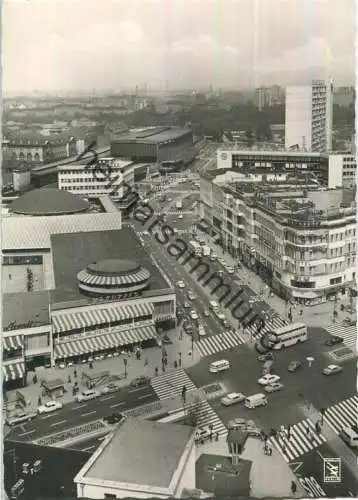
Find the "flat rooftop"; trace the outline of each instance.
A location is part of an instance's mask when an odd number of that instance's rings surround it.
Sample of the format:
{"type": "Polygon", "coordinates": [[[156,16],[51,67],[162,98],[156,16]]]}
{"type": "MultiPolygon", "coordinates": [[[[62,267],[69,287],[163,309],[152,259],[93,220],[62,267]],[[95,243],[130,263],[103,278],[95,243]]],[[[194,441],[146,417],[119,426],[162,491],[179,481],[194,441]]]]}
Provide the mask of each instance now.
{"type": "Polygon", "coordinates": [[[113,141],[113,143],[137,142],[150,144],[155,143],[161,143],[174,140],[186,134],[190,133],[190,129],[186,128],[178,127],[157,127],[155,128],[150,128],[145,130],[135,131],[128,133],[113,141]]]}
{"type": "Polygon", "coordinates": [[[46,289],[45,291],[16,293],[7,293],[3,294],[2,324],[4,332],[14,329],[19,329],[23,327],[36,327],[50,324],[49,311],[49,307],[50,297],[49,293],[46,289]],[[8,327],[13,323],[13,327],[8,327]]]}
{"type": "Polygon", "coordinates": [[[98,456],[84,474],[85,478],[96,478],[106,481],[120,482],[168,488],[172,478],[178,466],[181,457],[194,431],[193,427],[176,424],[169,424],[149,421],[138,418],[128,418],[123,423],[114,433],[110,441],[98,449],[98,456]]]}
{"type": "Polygon", "coordinates": [[[55,234],[51,236],[51,243],[54,266],[55,291],[50,292],[53,300],[63,301],[81,299],[87,299],[77,288],[77,273],[92,263],[108,259],[121,259],[134,261],[148,270],[151,274],[149,281],[149,292],[166,289],[170,287],[158,269],[153,263],[149,255],[142,246],[138,237],[132,228],[127,226],[119,230],[98,231],[82,233],[55,234]]]}

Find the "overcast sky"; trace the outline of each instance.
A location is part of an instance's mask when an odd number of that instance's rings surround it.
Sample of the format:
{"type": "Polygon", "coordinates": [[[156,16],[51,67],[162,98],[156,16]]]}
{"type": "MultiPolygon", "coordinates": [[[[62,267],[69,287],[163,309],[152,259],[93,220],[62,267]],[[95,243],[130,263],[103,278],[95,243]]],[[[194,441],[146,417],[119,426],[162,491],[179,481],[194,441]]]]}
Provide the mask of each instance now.
{"type": "Polygon", "coordinates": [[[355,0],[5,0],[3,10],[3,91],[56,90],[112,88],[116,90],[147,84],[148,88],[164,88],[166,84],[172,89],[209,87],[238,88],[271,84],[302,83],[313,78],[327,78],[332,76],[338,84],[354,83],[355,0]]]}

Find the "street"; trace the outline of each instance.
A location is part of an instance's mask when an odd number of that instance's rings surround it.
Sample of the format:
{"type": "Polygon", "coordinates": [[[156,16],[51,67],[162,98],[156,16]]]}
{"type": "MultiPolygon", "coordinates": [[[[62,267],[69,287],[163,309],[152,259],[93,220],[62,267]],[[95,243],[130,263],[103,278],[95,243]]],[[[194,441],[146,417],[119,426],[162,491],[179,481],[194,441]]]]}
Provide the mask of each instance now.
{"type": "Polygon", "coordinates": [[[132,387],[128,386],[115,393],[100,396],[99,398],[81,403],[74,402],[67,404],[61,409],[55,412],[39,416],[30,422],[18,425],[7,435],[7,439],[11,440],[27,441],[32,440],[88,422],[98,419],[115,412],[119,412],[149,403],[158,400],[156,394],[150,385],[141,387],[132,387]]]}

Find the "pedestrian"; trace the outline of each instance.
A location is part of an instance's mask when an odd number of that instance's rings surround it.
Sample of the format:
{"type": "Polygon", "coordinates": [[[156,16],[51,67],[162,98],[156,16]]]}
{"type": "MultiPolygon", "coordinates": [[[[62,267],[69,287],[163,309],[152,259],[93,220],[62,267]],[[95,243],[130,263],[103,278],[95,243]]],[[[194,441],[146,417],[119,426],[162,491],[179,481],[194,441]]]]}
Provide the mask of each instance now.
{"type": "Polygon", "coordinates": [[[284,443],[281,448],[284,455],[286,452],[286,447],[284,443]]]}
{"type": "Polygon", "coordinates": [[[155,376],[158,376],[158,367],[155,367],[155,376]]]}
{"type": "Polygon", "coordinates": [[[165,367],[163,363],[162,368],[162,373],[166,372],[165,371],[165,367]]]}
{"type": "Polygon", "coordinates": [[[307,437],[310,433],[310,428],[308,425],[306,428],[306,431],[307,437]]]}
{"type": "Polygon", "coordinates": [[[178,364],[176,360],[175,359],[173,365],[175,370],[176,368],[177,370],[178,364]]]}
{"type": "Polygon", "coordinates": [[[33,383],[36,384],[38,380],[37,377],[36,373],[35,375],[34,373],[33,379],[33,383]]]}
{"type": "Polygon", "coordinates": [[[166,356],[163,361],[164,366],[167,366],[168,362],[168,360],[166,356]]]}
{"type": "Polygon", "coordinates": [[[300,316],[304,315],[303,314],[303,309],[301,308],[299,312],[300,316]]]}
{"type": "Polygon", "coordinates": [[[297,490],[297,486],[294,480],[293,482],[292,480],[291,485],[291,491],[294,495],[295,494],[297,490]]]}
{"type": "Polygon", "coordinates": [[[181,367],[182,361],[181,360],[181,356],[178,361],[179,367],[181,367]]]}
{"type": "Polygon", "coordinates": [[[42,404],[42,400],[40,395],[38,398],[38,406],[41,406],[42,404]]]}
{"type": "Polygon", "coordinates": [[[71,383],[71,377],[72,376],[68,375],[68,383],[71,383]]]}
{"type": "Polygon", "coordinates": [[[77,373],[76,368],[73,373],[74,378],[77,378],[77,373]]]}

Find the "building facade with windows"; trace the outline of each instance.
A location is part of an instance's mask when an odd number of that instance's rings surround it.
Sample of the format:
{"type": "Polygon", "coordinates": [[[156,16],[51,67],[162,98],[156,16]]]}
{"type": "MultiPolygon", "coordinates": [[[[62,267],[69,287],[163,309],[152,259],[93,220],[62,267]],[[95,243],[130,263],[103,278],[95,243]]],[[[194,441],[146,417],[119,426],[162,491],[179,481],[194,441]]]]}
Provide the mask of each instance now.
{"type": "Polygon", "coordinates": [[[356,206],[351,192],[347,193],[343,189],[328,190],[316,186],[289,182],[285,179],[267,179],[263,182],[257,183],[232,177],[228,181],[228,176],[217,172],[201,180],[201,217],[211,234],[221,241],[224,248],[259,274],[282,297],[309,304],[325,301],[328,297],[347,288],[356,280],[356,206]]]}
{"type": "Polygon", "coordinates": [[[132,188],[134,185],[134,175],[135,167],[132,161],[125,161],[120,159],[110,158],[100,158],[94,166],[80,165],[63,165],[58,168],[58,181],[59,189],[71,192],[72,193],[88,197],[106,194],[111,194],[114,199],[121,199],[125,193],[123,187],[124,182],[132,188]]]}
{"type": "Polygon", "coordinates": [[[332,130],[333,108],[333,82],[313,81],[311,85],[301,86],[290,86],[286,87],[285,107],[285,147],[289,148],[296,145],[303,149],[315,151],[327,151],[332,149],[332,130]]]}
{"type": "Polygon", "coordinates": [[[355,156],[350,152],[337,152],[329,153],[328,176],[329,181],[328,186],[330,188],[342,187],[351,188],[355,188],[356,182],[357,168],[357,164],[355,156]]]}

